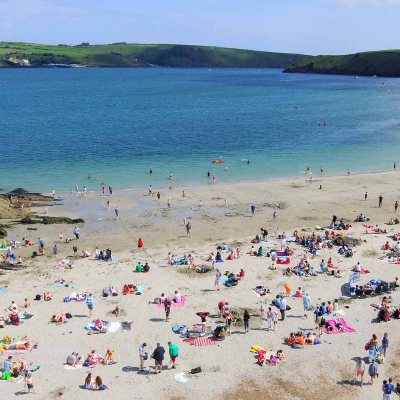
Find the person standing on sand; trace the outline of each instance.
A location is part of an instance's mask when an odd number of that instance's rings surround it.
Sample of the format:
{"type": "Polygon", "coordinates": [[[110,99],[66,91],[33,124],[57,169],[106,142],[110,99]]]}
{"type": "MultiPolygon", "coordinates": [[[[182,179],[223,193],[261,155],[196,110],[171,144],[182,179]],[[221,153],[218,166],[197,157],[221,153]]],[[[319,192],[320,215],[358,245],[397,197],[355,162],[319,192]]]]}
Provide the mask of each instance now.
{"type": "Polygon", "coordinates": [[[29,372],[26,376],[24,382],[25,390],[26,388],[28,394],[29,393],[37,394],[37,393],[34,389],[33,378],[31,373],[29,372]]]}
{"type": "Polygon", "coordinates": [[[140,346],[139,347],[139,351],[140,367],[140,371],[144,371],[145,369],[145,362],[148,358],[148,355],[145,349],[145,348],[147,345],[148,344],[144,343],[140,346]]]}
{"type": "Polygon", "coordinates": [[[215,286],[216,290],[220,291],[220,280],[222,275],[219,269],[217,267],[215,270],[215,286]]]}
{"type": "Polygon", "coordinates": [[[86,299],[86,303],[89,311],[89,316],[92,317],[92,313],[94,308],[94,298],[92,297],[92,293],[89,293],[89,294],[86,299]]]}
{"type": "Polygon", "coordinates": [[[179,349],[177,345],[172,343],[171,341],[168,342],[169,352],[170,358],[172,365],[171,369],[176,369],[176,360],[179,355],[179,349]]]}
{"type": "Polygon", "coordinates": [[[247,333],[249,330],[249,325],[250,315],[247,309],[244,311],[243,320],[245,333],[247,333]]]}
{"type": "Polygon", "coordinates": [[[216,175],[214,172],[213,177],[213,184],[216,184],[216,175]]]}
{"type": "Polygon", "coordinates": [[[102,188],[102,194],[105,195],[105,186],[103,183],[102,188]]]}
{"type": "Polygon", "coordinates": [[[281,315],[281,320],[284,321],[285,317],[285,313],[287,309],[287,303],[286,299],[282,297],[281,300],[279,307],[281,315]]]}
{"type": "Polygon", "coordinates": [[[368,196],[368,192],[365,192],[364,198],[366,202],[368,196]]]}
{"type": "Polygon", "coordinates": [[[389,346],[388,334],[385,332],[383,337],[381,346],[380,351],[382,353],[383,357],[386,357],[386,353],[387,349],[389,346]]]}
{"type": "Polygon", "coordinates": [[[168,199],[167,202],[168,209],[169,208],[171,207],[170,199],[168,199]]]}
{"type": "Polygon", "coordinates": [[[254,216],[256,208],[256,207],[253,203],[251,206],[251,210],[252,216],[254,216]]]}
{"type": "Polygon", "coordinates": [[[395,171],[397,166],[396,162],[396,160],[393,164],[393,168],[395,171]]]}
{"type": "Polygon", "coordinates": [[[381,194],[378,199],[378,207],[381,208],[382,206],[383,197],[381,194]]]}
{"type": "Polygon", "coordinates": [[[398,202],[397,199],[394,205],[395,213],[397,213],[398,206],[398,202]]]}
{"type": "Polygon", "coordinates": [[[119,209],[117,205],[115,209],[116,220],[118,223],[119,219],[119,209]]]}
{"type": "Polygon", "coordinates": [[[273,217],[273,221],[275,221],[277,217],[277,212],[275,209],[273,212],[272,219],[273,217]]]}
{"type": "Polygon", "coordinates": [[[112,187],[110,185],[108,189],[109,189],[109,195],[112,195],[113,191],[112,187]]]}
{"type": "Polygon", "coordinates": [[[78,228],[79,227],[75,225],[74,230],[73,228],[73,233],[75,236],[76,240],[79,240],[80,238],[80,229],[78,228]]]}
{"type": "Polygon", "coordinates": [[[38,237],[39,249],[39,254],[43,255],[45,254],[44,250],[45,242],[43,239],[39,238],[38,237]]]}
{"type": "Polygon", "coordinates": [[[157,346],[153,352],[151,358],[153,358],[155,361],[155,373],[161,373],[163,367],[162,363],[163,364],[165,349],[159,344],[161,343],[157,343],[157,346]]]}
{"type": "Polygon", "coordinates": [[[186,227],[186,231],[187,237],[191,238],[191,226],[190,222],[187,222],[186,227]]]}
{"type": "Polygon", "coordinates": [[[355,375],[357,376],[355,378],[356,382],[358,377],[360,380],[360,387],[363,387],[363,379],[365,371],[366,365],[365,367],[365,363],[361,357],[358,357],[356,361],[355,371],[355,375]]]}
{"type": "Polygon", "coordinates": [[[389,378],[388,382],[385,380],[384,379],[382,388],[383,394],[383,400],[389,400],[391,399],[391,395],[394,390],[394,385],[392,382],[392,378],[389,378]]]}
{"type": "Polygon", "coordinates": [[[371,384],[375,383],[374,382],[374,378],[378,378],[379,374],[378,365],[375,361],[374,359],[370,365],[369,364],[368,372],[370,376],[371,380],[371,384]]]}
{"type": "Polygon", "coordinates": [[[166,319],[166,322],[168,322],[170,314],[171,308],[171,300],[168,298],[166,298],[164,302],[164,307],[166,319]]]}

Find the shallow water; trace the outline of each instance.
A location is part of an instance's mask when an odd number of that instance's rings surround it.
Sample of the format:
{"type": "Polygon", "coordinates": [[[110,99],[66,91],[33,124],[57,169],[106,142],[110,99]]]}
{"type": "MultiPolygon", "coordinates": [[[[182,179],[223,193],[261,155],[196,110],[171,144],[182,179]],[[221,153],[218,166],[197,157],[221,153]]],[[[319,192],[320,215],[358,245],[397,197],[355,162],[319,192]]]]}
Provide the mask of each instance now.
{"type": "Polygon", "coordinates": [[[68,191],[86,185],[89,190],[99,190],[102,181],[116,188],[144,187],[150,183],[156,186],[181,185],[207,183],[207,170],[217,174],[217,182],[227,182],[300,176],[308,164],[317,173],[322,164],[327,174],[342,174],[349,170],[356,172],[390,169],[400,149],[399,118],[400,80],[381,78],[286,74],[274,69],[223,69],[133,68],[124,69],[0,69],[0,138],[3,144],[0,187],[5,191],[18,187],[41,191],[68,191]],[[211,164],[221,155],[226,162],[222,165],[211,164]],[[177,179],[172,182],[168,180],[170,170],[177,179]],[[320,121],[328,121],[328,126],[319,126],[320,121]],[[148,172],[151,167],[154,171],[151,177],[148,172]]]}

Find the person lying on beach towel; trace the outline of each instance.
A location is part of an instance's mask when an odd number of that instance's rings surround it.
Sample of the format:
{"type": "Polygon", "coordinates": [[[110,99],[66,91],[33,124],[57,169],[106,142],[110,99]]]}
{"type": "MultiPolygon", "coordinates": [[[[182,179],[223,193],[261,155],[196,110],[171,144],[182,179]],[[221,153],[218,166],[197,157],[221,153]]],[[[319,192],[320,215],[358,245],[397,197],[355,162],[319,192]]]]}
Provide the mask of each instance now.
{"type": "Polygon", "coordinates": [[[131,284],[127,284],[123,286],[122,293],[123,295],[134,294],[137,292],[138,288],[138,286],[131,284]]]}
{"type": "Polygon", "coordinates": [[[253,290],[257,295],[261,296],[265,296],[270,293],[270,290],[266,287],[262,285],[258,286],[256,286],[253,290]]]}
{"type": "Polygon", "coordinates": [[[102,290],[102,296],[104,297],[115,296],[113,297],[118,296],[118,290],[116,289],[112,286],[105,288],[102,290]]]}

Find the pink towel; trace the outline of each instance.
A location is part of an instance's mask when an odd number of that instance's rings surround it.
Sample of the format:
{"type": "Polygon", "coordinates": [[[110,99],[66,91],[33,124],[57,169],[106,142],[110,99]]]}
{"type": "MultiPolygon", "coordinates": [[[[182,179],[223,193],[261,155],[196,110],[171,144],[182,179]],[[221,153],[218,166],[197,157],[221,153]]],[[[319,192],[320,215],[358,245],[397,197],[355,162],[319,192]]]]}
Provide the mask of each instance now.
{"type": "Polygon", "coordinates": [[[338,321],[339,322],[343,325],[346,332],[351,333],[355,333],[356,331],[356,330],[348,325],[347,324],[347,323],[344,318],[339,318],[338,321]]]}
{"type": "MultiPolygon", "coordinates": [[[[181,301],[180,303],[177,303],[172,300],[171,301],[171,308],[181,308],[185,306],[186,300],[185,296],[182,296],[181,301]]],[[[157,308],[162,309],[164,308],[164,303],[159,303],[161,304],[157,304],[157,308]]]]}

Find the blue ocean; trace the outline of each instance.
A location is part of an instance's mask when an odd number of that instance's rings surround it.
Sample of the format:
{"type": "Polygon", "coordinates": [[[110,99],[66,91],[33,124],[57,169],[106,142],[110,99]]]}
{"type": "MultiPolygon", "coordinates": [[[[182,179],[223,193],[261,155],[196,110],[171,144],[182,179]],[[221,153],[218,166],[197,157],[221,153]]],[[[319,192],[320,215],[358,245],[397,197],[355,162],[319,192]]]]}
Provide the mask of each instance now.
{"type": "Polygon", "coordinates": [[[400,151],[400,80],[386,78],[287,74],[275,69],[256,69],[108,68],[44,69],[0,69],[0,136],[2,147],[0,189],[5,191],[18,187],[45,192],[54,188],[58,191],[69,191],[84,185],[90,190],[98,190],[102,182],[116,189],[145,187],[149,184],[166,187],[170,171],[175,177],[174,185],[195,185],[207,182],[207,172],[216,173],[218,182],[235,182],[300,176],[308,165],[316,175],[322,165],[328,175],[373,171],[390,169],[400,151]],[[224,164],[213,164],[212,159],[224,159],[224,164]]]}

